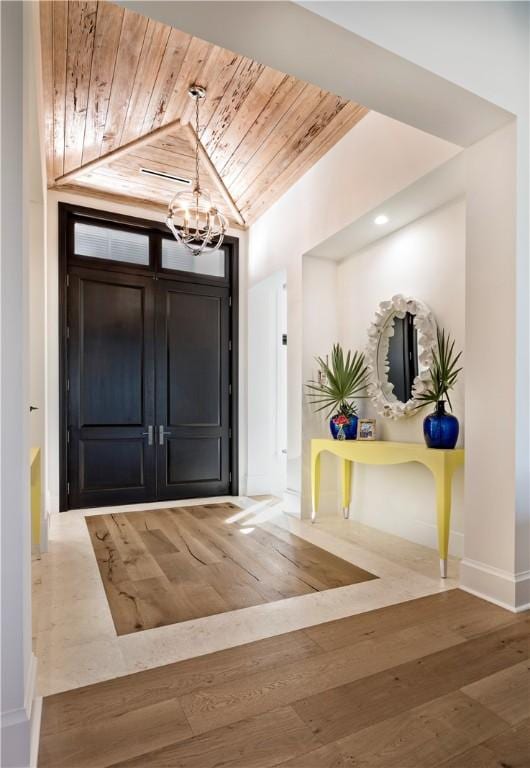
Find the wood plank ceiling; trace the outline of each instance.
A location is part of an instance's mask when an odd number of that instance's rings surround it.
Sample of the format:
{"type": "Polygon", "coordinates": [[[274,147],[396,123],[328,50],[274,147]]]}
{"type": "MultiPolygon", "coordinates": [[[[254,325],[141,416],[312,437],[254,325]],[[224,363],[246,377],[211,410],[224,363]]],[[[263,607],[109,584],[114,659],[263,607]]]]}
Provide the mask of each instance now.
{"type": "Polygon", "coordinates": [[[232,224],[251,224],[368,112],[364,107],[239,55],[108,2],[79,2],[75,0],[41,0],[41,32],[48,185],[95,195],[165,208],[174,193],[186,187],[177,182],[139,172],[142,168],[192,179],[194,153],[193,104],[186,91],[194,81],[208,89],[200,113],[201,179],[232,224]]]}

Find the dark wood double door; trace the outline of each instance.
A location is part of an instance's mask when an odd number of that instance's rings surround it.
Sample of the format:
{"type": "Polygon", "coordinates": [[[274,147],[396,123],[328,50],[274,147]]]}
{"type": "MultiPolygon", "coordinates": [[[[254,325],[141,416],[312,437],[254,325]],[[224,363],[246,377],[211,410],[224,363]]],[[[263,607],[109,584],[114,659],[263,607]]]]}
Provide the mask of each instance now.
{"type": "Polygon", "coordinates": [[[233,492],[232,467],[231,358],[232,354],[230,286],[130,272],[81,266],[70,264],[67,277],[66,402],[67,433],[66,460],[67,467],[66,508],[74,508],[219,495],[233,492]]]}

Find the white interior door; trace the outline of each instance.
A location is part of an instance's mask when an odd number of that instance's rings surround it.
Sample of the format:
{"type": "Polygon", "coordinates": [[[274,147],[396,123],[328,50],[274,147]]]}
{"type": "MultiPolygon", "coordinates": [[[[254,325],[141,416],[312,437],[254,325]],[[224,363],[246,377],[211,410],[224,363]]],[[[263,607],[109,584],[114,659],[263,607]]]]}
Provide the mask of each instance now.
{"type": "Polygon", "coordinates": [[[285,273],[281,270],[252,287],[249,292],[248,367],[248,401],[249,407],[248,430],[248,493],[282,495],[286,486],[287,440],[287,293],[285,273]]]}
{"type": "Polygon", "coordinates": [[[276,369],[276,456],[277,460],[276,473],[276,488],[275,492],[283,494],[286,488],[287,476],[287,345],[288,341],[287,332],[287,285],[284,279],[276,293],[277,301],[277,321],[278,325],[275,344],[277,364],[276,369]]]}

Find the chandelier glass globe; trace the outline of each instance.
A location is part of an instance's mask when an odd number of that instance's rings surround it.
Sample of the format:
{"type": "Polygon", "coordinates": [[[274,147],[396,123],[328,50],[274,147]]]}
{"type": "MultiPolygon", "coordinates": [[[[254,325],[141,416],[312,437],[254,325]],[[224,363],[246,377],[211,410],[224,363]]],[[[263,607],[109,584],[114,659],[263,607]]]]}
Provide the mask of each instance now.
{"type": "Polygon", "coordinates": [[[177,241],[181,243],[196,255],[207,249],[215,249],[221,246],[227,225],[226,217],[212,204],[211,196],[208,191],[201,189],[199,177],[199,104],[206,96],[205,89],[197,85],[191,85],[188,92],[195,102],[195,136],[196,140],[195,155],[195,177],[193,189],[179,192],[173,198],[169,204],[166,223],[177,241]]]}
{"type": "Polygon", "coordinates": [[[217,249],[222,243],[227,223],[225,217],[213,206],[209,192],[196,188],[192,191],[182,191],[176,194],[170,202],[166,222],[177,241],[183,244],[196,255],[207,249],[217,249]]]}

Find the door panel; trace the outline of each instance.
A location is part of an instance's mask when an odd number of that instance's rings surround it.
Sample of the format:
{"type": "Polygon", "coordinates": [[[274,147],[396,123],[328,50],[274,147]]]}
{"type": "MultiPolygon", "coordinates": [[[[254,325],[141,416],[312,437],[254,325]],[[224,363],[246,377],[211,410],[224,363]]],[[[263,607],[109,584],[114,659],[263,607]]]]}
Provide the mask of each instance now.
{"type": "Polygon", "coordinates": [[[105,425],[141,425],[143,421],[142,377],[145,315],[143,309],[145,290],[143,286],[113,284],[85,279],[80,283],[81,323],[79,328],[81,349],[81,374],[80,385],[81,423],[82,427],[105,425]]]}
{"type": "Polygon", "coordinates": [[[88,438],[81,441],[80,446],[80,476],[83,482],[82,491],[105,489],[113,485],[122,488],[134,488],[144,484],[144,466],[145,462],[143,441],[134,438],[117,440],[88,438]]]}
{"type": "Polygon", "coordinates": [[[221,321],[222,301],[220,297],[171,290],[165,291],[166,317],[168,380],[168,423],[177,426],[194,425],[219,426],[221,422],[221,386],[222,382],[221,359],[221,321]]]}
{"type": "Polygon", "coordinates": [[[150,500],[156,496],[156,470],[154,438],[149,446],[148,428],[154,426],[154,291],[152,278],[76,268],[70,275],[69,304],[69,346],[68,350],[69,394],[68,422],[69,430],[69,507],[79,507],[150,500]]]}
{"type": "Polygon", "coordinates": [[[167,440],[167,471],[168,475],[167,480],[169,485],[203,482],[222,481],[221,440],[217,437],[184,437],[178,438],[172,437],[167,440]]]}
{"type": "Polygon", "coordinates": [[[229,492],[229,417],[229,315],[228,288],[197,285],[162,280],[157,283],[157,423],[163,426],[163,432],[158,434],[158,497],[173,499],[225,494],[229,492]]]}

